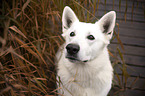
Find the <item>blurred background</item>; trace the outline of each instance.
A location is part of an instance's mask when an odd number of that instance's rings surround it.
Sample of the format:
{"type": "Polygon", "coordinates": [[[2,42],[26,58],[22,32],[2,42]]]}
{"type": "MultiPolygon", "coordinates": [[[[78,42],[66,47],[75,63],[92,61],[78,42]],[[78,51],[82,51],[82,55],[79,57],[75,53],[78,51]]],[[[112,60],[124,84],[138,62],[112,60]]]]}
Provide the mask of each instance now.
{"type": "Polygon", "coordinates": [[[112,88],[108,96],[145,96],[145,0],[0,0],[0,96],[53,96],[57,95],[57,91],[56,84],[57,80],[55,79],[56,73],[55,59],[55,55],[60,45],[65,41],[61,36],[61,18],[63,9],[66,5],[71,7],[74,11],[78,17],[80,21],[85,22],[95,22],[108,11],[115,10],[117,14],[117,18],[116,25],[113,38],[109,47],[109,52],[113,68],[114,66],[114,78],[112,88]]]}

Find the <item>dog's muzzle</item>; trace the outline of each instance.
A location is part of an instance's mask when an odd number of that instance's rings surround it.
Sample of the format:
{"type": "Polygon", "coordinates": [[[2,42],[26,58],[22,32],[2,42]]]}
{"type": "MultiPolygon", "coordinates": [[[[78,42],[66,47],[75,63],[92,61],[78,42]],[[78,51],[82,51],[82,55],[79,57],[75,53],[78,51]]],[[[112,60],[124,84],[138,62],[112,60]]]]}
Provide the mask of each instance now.
{"type": "Polygon", "coordinates": [[[77,55],[77,53],[78,53],[80,49],[79,45],[73,44],[68,44],[66,47],[68,54],[73,55],[77,55]]]}
{"type": "Polygon", "coordinates": [[[78,55],[78,53],[80,49],[79,45],[75,44],[69,44],[66,46],[67,54],[66,58],[67,58],[72,62],[87,62],[88,60],[83,61],[79,60],[78,55]]]}

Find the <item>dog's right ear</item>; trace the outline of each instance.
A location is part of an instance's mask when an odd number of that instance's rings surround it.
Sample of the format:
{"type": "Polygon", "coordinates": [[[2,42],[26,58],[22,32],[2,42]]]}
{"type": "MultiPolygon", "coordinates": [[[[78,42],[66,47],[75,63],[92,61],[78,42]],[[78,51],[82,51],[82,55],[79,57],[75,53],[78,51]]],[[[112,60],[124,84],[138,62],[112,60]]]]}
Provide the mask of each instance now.
{"type": "Polygon", "coordinates": [[[111,11],[107,13],[97,22],[95,23],[99,24],[101,30],[105,35],[108,39],[109,40],[110,40],[113,34],[113,30],[115,26],[116,18],[116,12],[115,11],[111,11]]]}
{"type": "Polygon", "coordinates": [[[63,32],[64,32],[71,27],[74,22],[79,21],[77,17],[73,11],[70,7],[66,6],[63,11],[62,20],[62,26],[63,32]]]}

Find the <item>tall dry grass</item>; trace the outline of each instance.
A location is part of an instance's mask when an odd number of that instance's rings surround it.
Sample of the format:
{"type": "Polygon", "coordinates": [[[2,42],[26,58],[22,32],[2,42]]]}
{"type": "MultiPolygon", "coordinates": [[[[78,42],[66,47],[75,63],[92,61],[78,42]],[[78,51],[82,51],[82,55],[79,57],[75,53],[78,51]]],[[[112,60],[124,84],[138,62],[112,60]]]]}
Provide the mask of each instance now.
{"type": "MultiPolygon", "coordinates": [[[[56,74],[56,68],[54,62],[55,54],[59,46],[64,42],[60,35],[61,33],[61,17],[64,6],[69,5],[75,12],[80,20],[81,21],[90,22],[94,22],[98,19],[95,16],[95,14],[98,10],[100,0],[43,0],[3,0],[0,5],[1,6],[0,25],[1,32],[0,39],[0,78],[0,96],[26,96],[24,95],[32,96],[51,96],[57,94],[57,90],[55,86],[56,80],[55,78],[56,74]]],[[[124,65],[121,67],[124,74],[122,80],[126,80],[128,75],[126,70],[126,66],[124,61],[123,56],[119,48],[117,49],[119,53],[124,65]]],[[[123,46],[119,37],[119,32],[115,32],[114,39],[116,37],[123,50],[123,46]]],[[[121,79],[117,73],[115,73],[118,78],[116,85],[121,86],[121,79]]],[[[115,55],[114,56],[110,51],[110,55],[117,60],[112,64],[118,64],[118,60],[115,55]]],[[[118,28],[120,26],[117,24],[118,28]]]]}
{"type": "Polygon", "coordinates": [[[3,30],[0,40],[1,40],[0,59],[0,68],[1,72],[0,79],[0,88],[1,86],[0,94],[5,96],[6,95],[12,96],[23,95],[30,95],[28,96],[36,95],[40,96],[47,95],[54,93],[53,91],[55,88],[55,70],[54,57],[57,49],[63,41],[61,37],[60,36],[61,31],[60,22],[61,18],[60,11],[58,11],[62,9],[57,8],[54,1],[52,0],[40,0],[42,1],[36,0],[18,0],[6,1],[4,0],[1,5],[2,5],[1,29],[3,30]]]}

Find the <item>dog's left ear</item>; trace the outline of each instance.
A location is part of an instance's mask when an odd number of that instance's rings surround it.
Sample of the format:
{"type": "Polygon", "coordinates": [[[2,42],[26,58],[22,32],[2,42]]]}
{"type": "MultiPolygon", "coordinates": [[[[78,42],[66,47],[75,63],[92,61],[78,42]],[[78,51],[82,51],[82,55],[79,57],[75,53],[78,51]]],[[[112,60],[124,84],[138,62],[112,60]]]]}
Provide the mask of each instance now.
{"type": "Polygon", "coordinates": [[[113,34],[113,30],[115,26],[116,16],[116,12],[115,11],[111,11],[107,13],[97,22],[95,23],[99,24],[101,31],[109,38],[107,39],[111,39],[111,38],[113,34]]]}
{"type": "Polygon", "coordinates": [[[74,22],[79,21],[77,17],[73,11],[70,7],[66,6],[63,11],[62,20],[62,26],[63,32],[64,32],[71,27],[74,22]]]}

